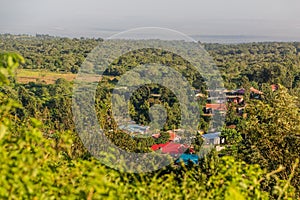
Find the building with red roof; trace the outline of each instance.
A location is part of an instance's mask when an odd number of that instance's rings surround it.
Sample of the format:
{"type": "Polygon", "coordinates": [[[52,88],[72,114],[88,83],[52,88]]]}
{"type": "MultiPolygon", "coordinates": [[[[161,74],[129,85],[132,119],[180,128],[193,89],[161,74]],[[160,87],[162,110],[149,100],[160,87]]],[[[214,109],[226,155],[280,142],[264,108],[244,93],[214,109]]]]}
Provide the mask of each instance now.
{"type": "Polygon", "coordinates": [[[271,88],[273,92],[279,89],[279,86],[277,84],[273,84],[272,83],[271,88]]]}
{"type": "Polygon", "coordinates": [[[156,144],[151,147],[152,150],[155,151],[159,150],[160,149],[169,144],[169,141],[168,143],[162,144],[156,144]]]}
{"type": "Polygon", "coordinates": [[[255,94],[259,94],[260,95],[264,93],[252,87],[250,88],[250,92],[251,92],[255,94]]]}
{"type": "MultiPolygon", "coordinates": [[[[169,130],[168,132],[170,137],[169,140],[170,141],[175,142],[173,141],[179,142],[181,139],[181,137],[176,134],[175,131],[169,130]]],[[[155,134],[153,134],[152,137],[156,139],[157,139],[162,135],[159,133],[155,134]]]]}
{"type": "Polygon", "coordinates": [[[162,148],[162,153],[175,154],[179,154],[183,153],[187,150],[188,146],[186,145],[174,143],[169,143],[169,144],[163,147],[162,148]]]}
{"type": "Polygon", "coordinates": [[[226,111],[227,110],[226,105],[227,104],[222,103],[220,104],[206,104],[206,109],[212,109],[222,111],[226,111]]]}
{"type": "Polygon", "coordinates": [[[220,104],[206,104],[206,107],[205,105],[203,112],[204,110],[204,116],[207,115],[207,116],[211,116],[213,115],[213,111],[219,111],[219,112],[224,114],[227,110],[226,104],[222,103],[220,104]]]}
{"type": "Polygon", "coordinates": [[[151,149],[154,151],[161,150],[162,153],[169,154],[181,154],[185,152],[189,147],[189,146],[185,144],[181,144],[169,142],[165,144],[157,144],[152,146],[151,149]]]}

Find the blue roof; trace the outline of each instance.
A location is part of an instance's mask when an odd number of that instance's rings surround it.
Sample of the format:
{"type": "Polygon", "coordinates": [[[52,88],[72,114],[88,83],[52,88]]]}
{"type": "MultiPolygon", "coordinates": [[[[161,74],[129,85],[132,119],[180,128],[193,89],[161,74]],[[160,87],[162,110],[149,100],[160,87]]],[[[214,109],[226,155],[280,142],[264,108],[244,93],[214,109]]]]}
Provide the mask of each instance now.
{"type": "Polygon", "coordinates": [[[187,165],[189,162],[190,161],[194,163],[194,164],[198,164],[199,158],[197,155],[193,154],[182,154],[178,159],[177,161],[176,159],[176,163],[180,163],[178,162],[182,161],[187,165]]]}
{"type": "Polygon", "coordinates": [[[214,133],[205,134],[202,136],[206,139],[212,139],[217,138],[221,136],[221,132],[218,132],[214,133]]]}
{"type": "Polygon", "coordinates": [[[119,127],[120,129],[132,132],[140,132],[142,133],[146,132],[149,127],[147,126],[142,126],[135,124],[130,124],[126,125],[120,125],[119,127]]]}

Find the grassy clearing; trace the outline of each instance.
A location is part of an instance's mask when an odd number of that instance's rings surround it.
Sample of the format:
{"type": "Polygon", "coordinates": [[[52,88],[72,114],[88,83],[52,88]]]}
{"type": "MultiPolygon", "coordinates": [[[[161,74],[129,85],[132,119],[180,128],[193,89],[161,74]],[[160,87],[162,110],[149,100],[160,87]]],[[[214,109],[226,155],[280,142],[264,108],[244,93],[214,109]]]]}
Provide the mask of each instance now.
{"type": "Polygon", "coordinates": [[[38,82],[43,82],[47,84],[51,84],[55,83],[56,80],[60,78],[63,78],[69,81],[71,81],[75,79],[76,78],[76,74],[67,73],[65,74],[52,72],[46,71],[39,70],[41,71],[36,70],[32,70],[20,69],[18,71],[17,69],[16,76],[17,82],[21,83],[38,82]]]}
{"type": "MultiPolygon", "coordinates": [[[[66,79],[68,81],[73,81],[76,77],[77,76],[76,74],[68,73],[60,73],[52,72],[41,70],[32,70],[22,69],[18,69],[16,73],[16,78],[17,82],[21,83],[38,82],[42,82],[48,84],[54,84],[57,79],[62,78],[66,79]]],[[[87,81],[96,82],[100,80],[100,76],[98,75],[90,75],[87,77],[87,81]]]]}

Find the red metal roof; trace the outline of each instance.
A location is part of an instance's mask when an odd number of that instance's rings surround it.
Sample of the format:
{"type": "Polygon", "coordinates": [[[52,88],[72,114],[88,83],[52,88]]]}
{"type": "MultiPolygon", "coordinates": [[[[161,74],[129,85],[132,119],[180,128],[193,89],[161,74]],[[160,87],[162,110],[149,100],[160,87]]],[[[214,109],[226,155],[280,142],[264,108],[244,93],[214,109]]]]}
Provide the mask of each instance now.
{"type": "Polygon", "coordinates": [[[252,87],[251,86],[250,91],[256,94],[262,94],[264,93],[260,91],[252,87]]]}
{"type": "Polygon", "coordinates": [[[271,84],[272,91],[275,91],[279,89],[277,88],[279,88],[277,84],[273,84],[272,86],[271,84]]]}
{"type": "Polygon", "coordinates": [[[165,144],[160,144],[154,145],[150,148],[154,151],[159,150],[161,147],[162,153],[174,154],[178,154],[183,153],[189,148],[189,146],[185,144],[182,144],[172,143],[169,142],[165,144]]]}
{"type": "Polygon", "coordinates": [[[173,143],[169,143],[169,144],[163,147],[162,148],[162,152],[164,153],[175,154],[184,153],[188,147],[187,145],[173,143]]]}
{"type": "Polygon", "coordinates": [[[162,144],[156,144],[151,147],[152,150],[154,151],[158,150],[163,147],[169,144],[169,141],[168,143],[162,144]]]}
{"type": "Polygon", "coordinates": [[[206,108],[210,108],[216,110],[223,111],[227,110],[226,105],[227,104],[206,104],[206,108]]]}

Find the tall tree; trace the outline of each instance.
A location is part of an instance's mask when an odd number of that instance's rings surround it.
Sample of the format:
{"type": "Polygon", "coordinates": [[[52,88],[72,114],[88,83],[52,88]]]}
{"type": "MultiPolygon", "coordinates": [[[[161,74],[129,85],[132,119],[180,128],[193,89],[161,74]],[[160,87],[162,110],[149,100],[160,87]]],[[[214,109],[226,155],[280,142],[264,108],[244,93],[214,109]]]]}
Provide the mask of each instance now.
{"type": "MultiPolygon", "coordinates": [[[[275,91],[274,94],[264,101],[254,100],[249,103],[246,108],[247,117],[244,128],[241,130],[244,135],[244,139],[240,148],[240,157],[249,163],[259,163],[264,168],[271,170],[276,170],[279,166],[284,166],[285,170],[279,173],[281,178],[288,180],[291,173],[293,164],[299,158],[300,152],[300,118],[299,109],[296,103],[296,98],[288,94],[287,89],[282,86],[279,86],[279,90],[275,91]]],[[[295,171],[295,175],[292,181],[293,185],[299,190],[300,172],[299,168],[295,171]]]]}

